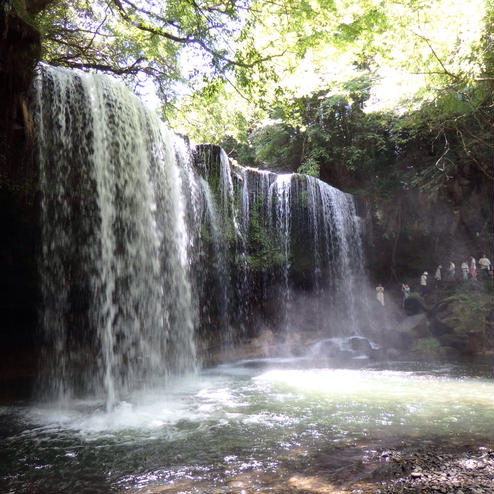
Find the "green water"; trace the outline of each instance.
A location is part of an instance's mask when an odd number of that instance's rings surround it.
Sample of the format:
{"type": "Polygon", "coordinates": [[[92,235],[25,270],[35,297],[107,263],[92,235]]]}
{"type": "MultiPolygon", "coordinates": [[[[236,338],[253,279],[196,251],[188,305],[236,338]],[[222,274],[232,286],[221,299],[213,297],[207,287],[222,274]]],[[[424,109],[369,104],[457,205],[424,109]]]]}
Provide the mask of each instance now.
{"type": "Polygon", "coordinates": [[[493,437],[494,383],[492,377],[455,366],[422,368],[414,364],[399,364],[392,371],[379,368],[344,369],[312,368],[296,360],[268,361],[219,366],[195,376],[168,383],[163,389],[146,390],[130,396],[110,413],[104,411],[103,400],[70,402],[64,409],[34,404],[0,408],[0,492],[25,493],[187,492],[208,493],[261,491],[307,467],[321,454],[344,454],[345,448],[394,443],[398,441],[451,441],[482,444],[491,442],[493,437]]]}

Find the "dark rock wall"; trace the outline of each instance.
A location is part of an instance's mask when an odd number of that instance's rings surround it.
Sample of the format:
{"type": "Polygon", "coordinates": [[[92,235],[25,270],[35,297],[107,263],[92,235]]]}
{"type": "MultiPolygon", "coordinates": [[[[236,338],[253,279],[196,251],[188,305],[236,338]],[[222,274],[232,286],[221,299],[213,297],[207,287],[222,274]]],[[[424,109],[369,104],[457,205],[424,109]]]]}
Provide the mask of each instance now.
{"type": "MultiPolygon", "coordinates": [[[[33,143],[32,126],[27,104],[29,89],[31,85],[35,66],[40,56],[40,36],[34,27],[18,15],[16,10],[8,2],[0,10],[0,232],[0,347],[1,355],[0,370],[3,376],[6,363],[22,368],[21,374],[26,374],[26,366],[35,360],[32,351],[29,357],[17,353],[36,348],[38,281],[36,260],[39,238],[38,209],[36,188],[38,172],[33,165],[32,156],[33,143]]],[[[26,15],[35,11],[40,5],[23,6],[23,11],[26,15]]]]}
{"type": "Polygon", "coordinates": [[[453,183],[440,192],[423,192],[416,190],[404,190],[391,199],[384,201],[376,198],[366,199],[366,246],[370,274],[375,280],[386,281],[416,280],[425,269],[432,275],[438,263],[446,268],[451,259],[459,270],[461,262],[472,256],[478,259],[484,251],[491,257],[494,253],[494,201],[492,184],[484,181],[479,176],[461,185],[457,177],[453,183]]]}

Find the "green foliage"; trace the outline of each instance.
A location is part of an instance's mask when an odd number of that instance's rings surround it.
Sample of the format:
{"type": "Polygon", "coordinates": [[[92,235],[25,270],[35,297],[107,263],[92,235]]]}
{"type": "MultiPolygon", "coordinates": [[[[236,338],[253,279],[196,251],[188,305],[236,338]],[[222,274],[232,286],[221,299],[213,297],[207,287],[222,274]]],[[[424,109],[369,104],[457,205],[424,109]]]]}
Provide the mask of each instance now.
{"type": "Polygon", "coordinates": [[[426,103],[418,110],[394,119],[391,131],[395,138],[399,154],[406,160],[414,161],[406,163],[408,170],[402,173],[404,179],[411,186],[431,191],[438,190],[448,185],[451,178],[459,176],[471,176],[474,172],[485,180],[494,180],[494,163],[492,159],[494,148],[490,138],[493,128],[492,113],[490,109],[493,103],[492,93],[488,91],[485,81],[470,90],[466,97],[461,87],[440,97],[433,103],[426,103]],[[408,158],[414,154],[417,148],[426,150],[422,154],[423,158],[419,161],[408,158]]]}
{"type": "Polygon", "coordinates": [[[434,358],[439,356],[441,346],[439,342],[436,338],[432,337],[427,337],[425,338],[420,338],[415,341],[412,346],[412,352],[416,353],[422,357],[434,358]]]}
{"type": "Polygon", "coordinates": [[[278,171],[295,170],[299,163],[302,140],[302,135],[298,129],[286,124],[275,121],[269,124],[253,130],[249,137],[249,143],[254,150],[255,161],[263,166],[272,170],[278,171]]]}
{"type": "MultiPolygon", "coordinates": [[[[249,105],[264,109],[332,87],[337,92],[345,92],[355,100],[354,87],[360,77],[367,79],[364,100],[392,73],[401,77],[385,95],[397,93],[396,103],[402,97],[432,100],[453,84],[471,87],[485,72],[486,60],[491,52],[492,0],[435,0],[429,3],[410,0],[385,2],[341,0],[315,0],[266,2],[262,0],[214,0],[159,2],[148,0],[136,3],[129,0],[59,1],[50,2],[36,19],[43,37],[43,59],[52,64],[113,72],[139,86],[143,75],[154,80],[164,103],[168,103],[178,91],[174,81],[191,82],[206,105],[217,93],[220,85],[236,85],[237,101],[244,98],[250,99],[249,105]],[[404,82],[413,89],[407,94],[409,87],[396,91],[404,82]]],[[[23,0],[10,0],[20,12],[25,10],[23,0]]],[[[28,4],[47,5],[46,1],[40,0],[28,4]]]]}
{"type": "MultiPolygon", "coordinates": [[[[150,80],[154,83],[163,102],[167,103],[175,99],[178,88],[176,82],[189,83],[201,88],[205,98],[211,97],[217,89],[216,75],[227,73],[236,62],[235,54],[226,40],[239,36],[241,25],[241,14],[248,7],[244,0],[229,1],[213,0],[161,2],[147,1],[136,3],[126,0],[98,0],[91,2],[84,0],[59,0],[53,2],[37,16],[36,21],[42,36],[43,60],[53,65],[60,65],[88,70],[94,69],[118,75],[139,91],[141,85],[150,80]],[[185,58],[195,57],[195,64],[185,63],[185,58]]],[[[256,63],[257,53],[251,53],[250,63],[256,63]]]]}
{"type": "Polygon", "coordinates": [[[250,212],[247,239],[248,250],[247,261],[249,269],[253,271],[264,272],[269,272],[284,262],[284,257],[274,239],[271,231],[265,223],[265,218],[263,214],[264,208],[263,198],[259,197],[250,212]]]}
{"type": "Polygon", "coordinates": [[[467,335],[472,332],[485,334],[488,326],[488,319],[492,314],[492,295],[489,293],[485,293],[479,290],[471,291],[462,290],[457,293],[443,300],[441,304],[447,304],[449,308],[449,314],[444,320],[447,324],[451,326],[458,335],[467,335]]]}
{"type": "Polygon", "coordinates": [[[271,110],[272,119],[250,130],[243,144],[230,137],[226,147],[240,163],[259,166],[277,171],[306,173],[318,177],[332,175],[352,175],[361,181],[365,181],[378,191],[390,193],[399,185],[397,171],[393,166],[395,142],[389,130],[391,117],[378,113],[365,114],[361,108],[366,96],[366,81],[360,79],[347,86],[352,88],[352,96],[324,92],[294,100],[291,106],[282,105],[271,110]]]}
{"type": "Polygon", "coordinates": [[[300,173],[316,177],[320,177],[320,165],[318,161],[314,157],[310,156],[310,157],[306,158],[304,162],[297,168],[297,172],[300,173]]]}
{"type": "MultiPolygon", "coordinates": [[[[494,42],[491,34],[494,8],[492,0],[471,0],[459,3],[452,0],[437,0],[429,3],[409,1],[377,5],[373,2],[339,2],[338,7],[332,2],[282,2],[256,6],[255,21],[249,17],[242,38],[272,54],[285,50],[280,58],[276,56],[248,73],[241,71],[242,84],[246,83],[249,117],[243,121],[243,130],[236,135],[229,131],[236,142],[233,153],[241,163],[279,170],[308,172],[351,190],[359,183],[369,184],[366,191],[385,198],[393,196],[405,187],[437,191],[447,186],[452,177],[477,173],[489,180],[493,179],[492,111],[494,42]],[[385,110],[373,111],[378,101],[385,110]],[[277,25],[276,33],[272,32],[271,25],[277,25]]],[[[228,112],[241,98],[234,92],[223,109],[228,112]]]]}

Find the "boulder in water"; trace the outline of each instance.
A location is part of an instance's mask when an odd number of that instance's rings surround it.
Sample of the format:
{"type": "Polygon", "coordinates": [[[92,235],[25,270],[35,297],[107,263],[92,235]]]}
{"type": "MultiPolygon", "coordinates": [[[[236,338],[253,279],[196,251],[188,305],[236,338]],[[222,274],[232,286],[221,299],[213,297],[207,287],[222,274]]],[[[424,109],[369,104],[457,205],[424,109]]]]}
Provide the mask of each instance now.
{"type": "Polygon", "coordinates": [[[348,342],[352,350],[358,353],[370,356],[373,354],[374,350],[371,345],[367,338],[356,336],[349,338],[348,342]]]}

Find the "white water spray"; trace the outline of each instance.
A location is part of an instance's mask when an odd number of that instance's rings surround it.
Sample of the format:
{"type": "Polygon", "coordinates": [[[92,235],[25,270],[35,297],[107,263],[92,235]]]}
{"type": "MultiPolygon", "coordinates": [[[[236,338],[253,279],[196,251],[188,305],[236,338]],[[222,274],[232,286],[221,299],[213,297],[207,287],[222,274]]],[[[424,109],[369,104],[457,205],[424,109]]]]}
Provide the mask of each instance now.
{"type": "Polygon", "coordinates": [[[188,268],[188,234],[186,220],[187,198],[184,194],[181,176],[185,167],[177,162],[175,139],[142,104],[123,87],[105,78],[42,66],[36,85],[35,109],[42,192],[42,288],[45,311],[43,323],[53,351],[51,389],[61,398],[78,391],[105,392],[108,409],[127,390],[152,379],[164,379],[169,371],[184,373],[195,369],[194,314],[188,268]]]}

